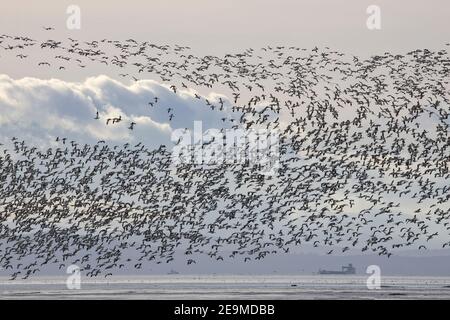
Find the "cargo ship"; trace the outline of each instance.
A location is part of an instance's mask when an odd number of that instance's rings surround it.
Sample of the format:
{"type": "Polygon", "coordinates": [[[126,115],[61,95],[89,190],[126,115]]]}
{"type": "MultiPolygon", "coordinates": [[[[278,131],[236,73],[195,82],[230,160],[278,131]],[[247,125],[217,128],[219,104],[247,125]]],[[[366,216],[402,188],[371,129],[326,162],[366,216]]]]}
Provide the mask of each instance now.
{"type": "Polygon", "coordinates": [[[348,266],[343,266],[341,267],[341,271],[336,271],[322,270],[320,268],[318,274],[329,275],[349,275],[356,274],[356,270],[353,266],[352,264],[348,264],[348,266]]]}
{"type": "Polygon", "coordinates": [[[169,275],[176,275],[180,273],[176,271],[172,269],[171,268],[170,272],[166,273],[169,275]]]}

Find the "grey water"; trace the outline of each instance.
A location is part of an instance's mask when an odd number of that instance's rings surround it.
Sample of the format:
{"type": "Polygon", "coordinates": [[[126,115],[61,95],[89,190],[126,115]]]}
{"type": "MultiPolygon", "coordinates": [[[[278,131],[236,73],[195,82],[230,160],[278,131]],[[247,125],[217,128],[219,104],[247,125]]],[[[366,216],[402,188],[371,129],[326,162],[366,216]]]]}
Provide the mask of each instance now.
{"type": "Polygon", "coordinates": [[[182,299],[249,299],[253,300],[264,299],[450,299],[450,277],[417,277],[411,276],[405,277],[391,276],[381,277],[381,289],[369,289],[367,285],[367,276],[349,275],[329,276],[317,275],[169,275],[152,275],[148,276],[113,276],[107,279],[86,278],[80,277],[80,289],[68,289],[65,277],[41,277],[24,280],[10,280],[6,277],[0,277],[0,299],[155,299],[159,300],[182,299]]]}

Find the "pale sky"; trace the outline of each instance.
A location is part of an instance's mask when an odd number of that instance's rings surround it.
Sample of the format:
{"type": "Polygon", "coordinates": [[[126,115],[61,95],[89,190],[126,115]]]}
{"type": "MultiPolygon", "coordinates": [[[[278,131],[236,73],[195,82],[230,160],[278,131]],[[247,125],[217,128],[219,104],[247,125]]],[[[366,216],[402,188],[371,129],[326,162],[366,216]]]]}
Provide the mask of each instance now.
{"type": "Polygon", "coordinates": [[[0,29],[2,33],[36,35],[42,34],[42,26],[52,26],[57,29],[52,35],[56,37],[70,36],[84,39],[106,38],[125,39],[132,37],[137,39],[165,43],[177,43],[189,45],[205,54],[227,52],[241,48],[264,46],[268,44],[292,45],[302,47],[326,45],[355,54],[370,54],[390,50],[401,51],[423,47],[431,48],[441,47],[444,42],[449,42],[450,28],[450,2],[446,0],[419,1],[411,0],[276,0],[165,0],[91,1],[85,0],[65,1],[33,1],[17,0],[15,1],[1,1],[0,6],[0,29]],[[67,7],[72,4],[80,6],[82,17],[82,29],[75,31],[66,29],[67,7]],[[381,10],[382,29],[375,31],[367,30],[366,23],[368,16],[366,10],[369,5],[378,5],[381,10]]]}

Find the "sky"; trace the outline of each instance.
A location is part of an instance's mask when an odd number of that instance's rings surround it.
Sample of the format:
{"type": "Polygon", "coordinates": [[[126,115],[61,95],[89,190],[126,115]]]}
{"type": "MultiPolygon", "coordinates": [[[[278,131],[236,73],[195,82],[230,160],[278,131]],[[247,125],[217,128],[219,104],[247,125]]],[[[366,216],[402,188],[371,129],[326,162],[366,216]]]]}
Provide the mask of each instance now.
{"type": "MultiPolygon", "coordinates": [[[[450,40],[450,2],[445,0],[423,1],[412,1],[318,0],[284,0],[276,1],[264,0],[228,1],[206,0],[165,0],[93,1],[18,1],[0,3],[0,33],[15,35],[25,35],[42,41],[49,38],[62,40],[70,37],[87,41],[106,38],[124,41],[129,38],[161,44],[177,44],[190,46],[193,52],[202,55],[214,54],[219,55],[243,50],[250,47],[258,48],[271,44],[312,48],[316,46],[327,46],[349,54],[367,56],[387,51],[403,53],[419,48],[441,48],[450,40]],[[369,14],[365,11],[373,4],[379,6],[381,15],[381,30],[369,30],[366,24],[369,14]],[[80,7],[81,30],[69,30],[65,24],[70,15],[66,11],[71,4],[80,7]],[[45,31],[42,27],[54,27],[53,31],[45,31]]],[[[57,87],[64,86],[70,88],[54,99],[66,99],[70,103],[81,103],[73,93],[74,88],[91,87],[77,93],[87,95],[83,99],[87,112],[78,114],[84,119],[90,118],[96,107],[89,99],[91,93],[100,90],[93,90],[93,86],[109,83],[116,87],[131,86],[131,82],[118,85],[114,80],[121,80],[116,73],[108,73],[108,68],[92,65],[85,69],[74,68],[66,72],[59,72],[37,66],[36,60],[28,64],[26,60],[18,62],[15,54],[10,57],[0,52],[0,63],[2,76],[0,90],[5,98],[7,83],[20,92],[30,84],[39,92],[41,86],[48,86],[49,94],[54,93],[57,87]],[[111,78],[100,81],[88,80],[104,74],[111,78]],[[33,77],[41,80],[23,80],[24,77],[33,77]],[[43,81],[57,79],[52,83],[43,81]]],[[[150,131],[159,125],[160,136],[166,136],[157,142],[166,143],[168,139],[167,130],[168,123],[160,121],[156,124],[145,118],[137,119],[141,113],[127,115],[131,121],[145,122],[150,131]]],[[[105,117],[119,115],[112,100],[107,97],[95,96],[100,107],[111,105],[104,113],[105,117]]],[[[97,128],[91,128],[92,139],[103,138],[108,134],[97,128]]],[[[47,129],[66,125],[77,131],[74,123],[53,123],[47,129]]],[[[2,99],[0,108],[10,108],[12,102],[2,99]]],[[[176,117],[173,126],[186,128],[186,123],[180,123],[176,117]]],[[[146,97],[142,96],[136,100],[143,104],[146,97]]],[[[203,91],[206,97],[217,92],[203,91]]],[[[159,88],[158,82],[151,85],[159,88]]],[[[23,107],[22,114],[28,112],[23,107]]]]}
{"type": "Polygon", "coordinates": [[[0,29],[3,33],[40,34],[42,26],[54,26],[56,36],[75,36],[80,39],[112,38],[119,39],[133,38],[161,43],[176,43],[189,45],[205,54],[212,53],[221,53],[251,47],[260,47],[268,44],[277,45],[292,45],[306,47],[326,45],[356,54],[372,54],[387,51],[404,51],[419,47],[435,48],[447,41],[450,31],[450,2],[445,0],[420,1],[416,0],[300,0],[227,0],[166,0],[90,1],[86,0],[70,1],[32,1],[19,0],[15,1],[2,1],[0,5],[0,29]],[[80,30],[67,30],[66,25],[67,15],[66,10],[69,5],[77,5],[81,10],[82,21],[80,30]],[[381,30],[368,30],[366,23],[368,16],[366,9],[371,5],[378,5],[381,10],[381,30]]]}
{"type": "MultiPolygon", "coordinates": [[[[439,49],[450,41],[450,2],[446,0],[419,1],[413,0],[301,0],[220,0],[158,0],[98,1],[79,0],[71,1],[33,1],[18,0],[0,2],[0,34],[21,35],[39,39],[66,39],[70,37],[87,41],[106,38],[124,41],[129,38],[161,44],[177,44],[190,46],[193,52],[202,55],[222,55],[252,48],[281,45],[309,48],[327,46],[349,54],[365,56],[390,52],[404,53],[419,48],[439,49]],[[68,5],[77,5],[81,10],[81,30],[70,30],[65,26],[69,16],[66,12],[68,5]],[[369,30],[366,24],[369,14],[365,11],[372,4],[381,8],[381,30],[369,30]],[[56,29],[49,33],[42,28],[51,27],[56,29]]],[[[42,144],[68,132],[75,138],[88,142],[104,139],[119,143],[134,139],[125,125],[115,130],[93,120],[96,110],[105,118],[121,115],[129,122],[134,121],[139,125],[133,135],[152,137],[153,146],[170,141],[170,135],[173,129],[186,127],[196,119],[202,119],[207,127],[219,126],[222,115],[201,111],[192,91],[187,90],[175,98],[168,87],[149,78],[137,83],[124,83],[114,74],[103,75],[103,70],[93,68],[57,74],[26,63],[9,63],[1,58],[4,52],[0,50],[0,139],[21,135],[42,144]],[[152,110],[149,114],[147,102],[155,96],[160,97],[162,102],[175,108],[183,108],[171,123],[167,122],[165,111],[152,110]],[[133,110],[126,108],[131,105],[135,106],[133,110]]],[[[202,96],[216,102],[220,93],[206,90],[202,96]]]]}

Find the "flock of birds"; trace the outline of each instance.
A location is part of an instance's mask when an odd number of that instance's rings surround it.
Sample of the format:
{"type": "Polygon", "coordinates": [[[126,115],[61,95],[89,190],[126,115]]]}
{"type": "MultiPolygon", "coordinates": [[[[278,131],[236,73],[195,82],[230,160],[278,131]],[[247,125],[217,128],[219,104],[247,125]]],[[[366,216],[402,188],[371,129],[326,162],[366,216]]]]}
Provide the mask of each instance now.
{"type": "MultiPolygon", "coordinates": [[[[39,48],[47,59],[38,63],[39,68],[53,68],[62,72],[99,64],[118,72],[118,77],[133,81],[155,77],[168,85],[174,94],[191,88],[221,92],[230,99],[210,101],[195,93],[208,109],[224,113],[223,122],[234,128],[259,129],[279,132],[279,153],[275,175],[262,174],[260,164],[249,161],[217,164],[173,163],[171,150],[165,145],[150,150],[143,142],[113,146],[104,141],[89,145],[66,138],[57,138],[58,146],[42,149],[12,137],[10,144],[0,145],[0,266],[15,278],[26,278],[38,272],[47,264],[56,264],[61,268],[73,264],[79,265],[87,276],[109,275],[122,268],[146,269],[153,264],[167,263],[181,255],[189,265],[195,263],[200,254],[219,260],[235,258],[245,261],[262,259],[267,255],[294,250],[300,246],[326,247],[329,254],[346,252],[353,248],[390,257],[394,251],[403,248],[427,249],[428,243],[436,243],[443,248],[450,247],[450,114],[449,91],[450,59],[447,51],[416,50],[403,54],[386,53],[365,59],[326,48],[267,47],[221,56],[195,56],[189,47],[161,45],[129,39],[123,42],[105,39],[91,42],[46,40],[41,42],[27,37],[0,35],[0,45],[4,53],[29,60],[31,48],[39,48]]],[[[122,117],[103,119],[106,126],[121,123],[122,117]]],[[[150,107],[158,107],[158,96],[148,102],[150,107]]],[[[177,113],[171,107],[168,112],[169,122],[177,113]]],[[[101,121],[101,115],[97,112],[92,118],[101,121]]],[[[129,123],[129,129],[133,130],[137,123],[129,123]]]]}

